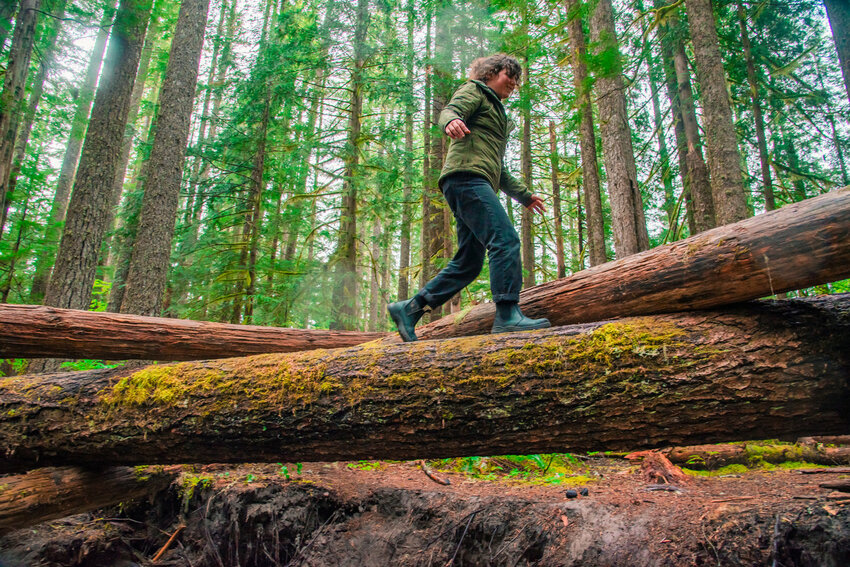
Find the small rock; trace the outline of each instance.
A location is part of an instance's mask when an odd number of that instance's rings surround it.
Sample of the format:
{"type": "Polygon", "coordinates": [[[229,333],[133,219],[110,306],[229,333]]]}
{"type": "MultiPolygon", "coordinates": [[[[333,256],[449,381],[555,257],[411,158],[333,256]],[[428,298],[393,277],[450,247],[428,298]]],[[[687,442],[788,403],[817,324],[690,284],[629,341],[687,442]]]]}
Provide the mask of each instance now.
{"type": "Polygon", "coordinates": [[[582,488],[581,488],[579,492],[581,496],[587,496],[589,495],[589,491],[588,488],[584,487],[582,488]]]}
{"type": "Polygon", "coordinates": [[[566,497],[569,499],[577,498],[578,494],[576,490],[571,489],[566,491],[566,497]]]}

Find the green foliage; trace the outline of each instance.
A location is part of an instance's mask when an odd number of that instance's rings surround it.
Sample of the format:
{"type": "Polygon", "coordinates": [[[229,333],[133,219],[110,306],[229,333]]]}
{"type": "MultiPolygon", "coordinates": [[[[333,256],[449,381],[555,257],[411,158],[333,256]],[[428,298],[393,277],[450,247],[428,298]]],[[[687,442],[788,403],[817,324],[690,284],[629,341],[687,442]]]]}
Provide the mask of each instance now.
{"type": "Polygon", "coordinates": [[[66,361],[61,363],[61,368],[76,371],[115,368],[121,365],[119,364],[110,364],[102,360],[84,360],[66,361]]]}
{"type": "Polygon", "coordinates": [[[474,480],[505,480],[535,484],[566,485],[581,485],[594,480],[593,478],[582,474],[583,467],[578,459],[571,453],[560,454],[510,455],[483,457],[476,456],[429,461],[430,465],[444,471],[462,473],[474,480]]]}
{"type": "Polygon", "coordinates": [[[346,466],[351,469],[357,470],[368,471],[377,471],[381,470],[386,466],[384,462],[380,461],[359,461],[355,463],[348,463],[346,466]]]}

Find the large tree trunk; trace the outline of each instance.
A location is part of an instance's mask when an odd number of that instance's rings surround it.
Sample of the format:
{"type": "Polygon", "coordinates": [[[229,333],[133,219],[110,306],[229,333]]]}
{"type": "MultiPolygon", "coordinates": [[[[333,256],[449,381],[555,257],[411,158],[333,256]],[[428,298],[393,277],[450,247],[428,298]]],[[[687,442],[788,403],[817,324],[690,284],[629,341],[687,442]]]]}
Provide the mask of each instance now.
{"type": "MultiPolygon", "coordinates": [[[[155,43],[159,40],[158,28],[159,18],[153,16],[145,41],[131,97],[130,108],[120,151],[120,156],[113,183],[110,205],[111,209],[116,211],[120,205],[132,149],[138,132],[136,125],[141,107],[141,103],[148,77],[148,73],[155,43]]],[[[102,246],[105,256],[102,260],[104,266],[115,268],[119,257],[126,260],[121,268],[112,270],[112,280],[114,288],[120,286],[122,301],[129,260],[132,249],[124,250],[125,246],[133,245],[121,237],[115,238],[116,228],[123,228],[121,215],[115,215],[111,220],[107,234],[104,239],[102,246]],[[123,274],[120,278],[113,277],[120,272],[123,274]]],[[[136,188],[141,189],[144,184],[136,182],[136,188]]],[[[156,95],[157,102],[160,95],[156,95]]]]}
{"type": "Polygon", "coordinates": [[[0,533],[25,528],[42,522],[92,510],[120,502],[127,502],[133,499],[152,495],[169,486],[179,471],[167,470],[157,467],[135,468],[125,467],[112,467],[104,469],[84,469],[72,467],[37,469],[22,475],[0,477],[0,533]]]}
{"type": "Polygon", "coordinates": [[[590,267],[607,262],[605,245],[604,226],[596,148],[596,140],[593,122],[593,114],[588,83],[586,43],[582,20],[579,0],[566,0],[568,11],[570,46],[577,110],[579,114],[580,148],[582,167],[582,176],[586,207],[587,225],[587,242],[590,267]]]}
{"type": "Polygon", "coordinates": [[[611,0],[598,0],[590,18],[590,33],[592,42],[597,45],[595,56],[611,58],[612,63],[596,77],[597,104],[599,109],[599,121],[605,167],[608,178],[608,190],[611,206],[613,236],[617,259],[648,249],[649,243],[641,195],[638,182],[626,100],[626,89],[623,74],[611,0]]]}
{"type": "Polygon", "coordinates": [[[743,185],[741,157],[738,148],[726,77],[722,62],[711,0],[686,0],[688,19],[693,44],[697,75],[701,90],[705,120],[708,161],[717,224],[722,225],[742,220],[748,216],[747,203],[743,185]]]}
{"type": "Polygon", "coordinates": [[[405,140],[405,150],[403,172],[403,192],[402,213],[400,229],[400,245],[397,296],[397,300],[402,300],[407,298],[409,294],[411,238],[411,224],[414,154],[413,138],[414,116],[416,109],[414,74],[414,32],[416,17],[416,13],[414,0],[408,0],[406,10],[407,45],[404,57],[406,72],[405,120],[404,124],[405,140]]]}
{"type": "MultiPolygon", "coordinates": [[[[521,293],[520,300],[523,310],[533,317],[545,316],[555,325],[602,320],[613,317],[709,308],[839,280],[850,276],[850,191],[848,187],[723,227],[719,227],[681,241],[577,273],[567,278],[542,284],[521,293]]],[[[426,339],[488,333],[496,310],[489,303],[475,306],[462,317],[448,317],[417,330],[417,336],[426,339]]]]}
{"type": "Polygon", "coordinates": [[[132,253],[121,310],[125,313],[155,316],[160,312],[170,263],[171,243],[173,237],[186,148],[197,80],[198,69],[208,12],[209,0],[183,0],[172,42],[168,66],[163,83],[155,131],[138,230],[132,253]]]}
{"type": "MultiPolygon", "coordinates": [[[[643,45],[642,49],[647,65],[647,76],[650,88],[650,94],[653,110],[653,123],[658,144],[659,172],[660,181],[664,188],[665,199],[662,208],[666,214],[668,227],[664,242],[676,240],[678,231],[680,210],[674,192],[672,171],[666,139],[666,131],[662,116],[659,92],[662,82],[662,72],[649,41],[648,31],[645,24],[642,24],[643,45]]],[[[642,0],[638,0],[636,7],[640,15],[645,9],[642,0]]],[[[674,123],[678,117],[675,109],[673,113],[674,123]]]]}
{"type": "Polygon", "coordinates": [[[3,88],[0,94],[0,232],[2,232],[7,210],[11,196],[8,191],[8,185],[12,164],[12,160],[20,117],[24,114],[23,104],[27,76],[34,43],[37,14],[39,11],[41,0],[22,0],[20,9],[16,18],[15,30],[5,73],[3,88]]]}
{"type": "Polygon", "coordinates": [[[8,181],[5,206],[0,211],[0,238],[4,229],[10,204],[25,160],[29,141],[49,70],[53,65],[57,37],[61,29],[65,12],[66,0],[58,0],[52,8],[54,20],[49,20],[40,42],[43,46],[37,74],[31,83],[31,90],[26,112],[15,142],[14,155],[8,181]]]}
{"type": "Polygon", "coordinates": [[[737,4],[737,10],[741,32],[741,39],[747,66],[747,73],[755,127],[762,176],[765,205],[765,209],[769,211],[776,208],[770,171],[770,160],[767,149],[764,118],[763,117],[759,92],[759,87],[754,60],[752,53],[747,26],[747,18],[743,3],[739,0],[737,4]]]}
{"type": "Polygon", "coordinates": [[[51,249],[52,245],[57,244],[61,236],[61,224],[65,216],[88,121],[98,76],[99,75],[105,47],[114,12],[114,5],[108,5],[105,9],[89,59],[85,76],[79,89],[79,93],[68,139],[48,221],[45,228],[45,243],[49,245],[36,259],[35,272],[30,293],[30,301],[34,303],[42,303],[54,258],[51,249]]]}
{"type": "Polygon", "coordinates": [[[0,52],[4,49],[9,30],[11,29],[12,25],[11,19],[17,6],[17,0],[0,0],[0,52]]]}
{"type": "Polygon", "coordinates": [[[848,98],[850,101],[850,4],[845,0],[824,0],[838,56],[848,98]]]}
{"type": "Polygon", "coordinates": [[[700,129],[697,121],[691,84],[690,67],[683,41],[678,40],[673,47],[673,63],[679,104],[686,143],[686,163],[689,191],[693,214],[695,234],[716,227],[718,223],[709,171],[704,159],[701,148],[700,129]]]}
{"type": "Polygon", "coordinates": [[[0,358],[22,358],[55,357],[105,359],[188,360],[229,357],[274,352],[285,352],[351,346],[384,337],[385,333],[364,333],[251,326],[73,310],[27,305],[0,305],[0,358]]]}
{"type": "Polygon", "coordinates": [[[358,0],[354,38],[354,59],[352,63],[348,132],[343,177],[343,199],[338,241],[331,310],[331,329],[352,330],[357,327],[357,219],[358,197],[356,173],[359,168],[359,153],[363,142],[360,135],[362,124],[363,102],[363,91],[365,84],[366,47],[365,43],[369,20],[369,0],[358,0]]]}
{"type": "Polygon", "coordinates": [[[83,150],[54,271],[45,295],[45,304],[65,308],[85,309],[89,307],[102,237],[113,213],[109,209],[112,186],[119,157],[118,153],[122,141],[141,50],[150,15],[151,3],[144,0],[122,0],[113,27],[106,58],[106,73],[101,77],[83,150]]]}
{"type": "MultiPolygon", "coordinates": [[[[532,87],[530,83],[530,62],[527,55],[527,46],[522,68],[522,82],[520,103],[521,107],[522,126],[521,164],[523,182],[529,191],[534,191],[532,167],[531,130],[531,97],[529,92],[532,87]]],[[[535,272],[534,239],[532,217],[532,212],[528,207],[523,207],[521,213],[521,260],[523,276],[523,287],[528,288],[535,285],[535,272]]],[[[527,33],[527,24],[524,24],[524,40],[527,45],[530,40],[527,33]]]]}
{"type": "Polygon", "coordinates": [[[465,455],[631,449],[755,438],[795,438],[802,435],[843,433],[850,427],[850,401],[847,378],[850,367],[850,297],[844,296],[752,303],[721,311],[655,316],[529,332],[441,341],[368,346],[149,367],[135,372],[125,369],[0,379],[0,472],[14,472],[34,467],[83,464],[118,465],[191,462],[306,461],[433,458],[465,455]]]}
{"type": "MultiPolygon", "coordinates": [[[[432,123],[430,110],[432,97],[432,67],[429,63],[424,69],[424,85],[422,137],[423,141],[422,194],[422,211],[420,235],[420,255],[419,288],[424,287],[432,276],[430,264],[430,213],[431,205],[430,200],[431,185],[437,181],[439,172],[434,172],[430,163],[430,152],[432,123]]],[[[425,60],[430,61],[432,56],[431,45],[431,33],[433,16],[426,6],[425,60]]]]}
{"type": "MultiPolygon", "coordinates": [[[[557,146],[557,140],[554,121],[550,121],[549,126],[551,177],[553,203],[554,229],[557,277],[561,278],[566,276],[564,243],[563,236],[561,196],[559,177],[559,162],[557,146]]],[[[581,249],[581,229],[579,228],[578,241],[579,245],[578,248],[581,249]]],[[[579,215],[580,207],[580,203],[577,203],[577,216],[579,215]]]]}

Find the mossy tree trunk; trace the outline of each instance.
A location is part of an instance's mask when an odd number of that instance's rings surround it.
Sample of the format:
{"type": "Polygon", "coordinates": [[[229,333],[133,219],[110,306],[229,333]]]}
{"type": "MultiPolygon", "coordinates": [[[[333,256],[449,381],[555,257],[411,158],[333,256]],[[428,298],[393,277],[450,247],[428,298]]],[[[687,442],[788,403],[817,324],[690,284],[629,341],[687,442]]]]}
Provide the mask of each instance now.
{"type": "Polygon", "coordinates": [[[37,377],[0,378],[0,473],[36,467],[96,463],[104,465],[198,462],[292,461],[434,458],[467,455],[631,449],[758,438],[795,438],[802,435],[843,433],[850,427],[850,299],[828,295],[824,298],[755,303],[723,311],[649,317],[496,336],[384,345],[373,343],[352,348],[147,367],[136,371],[117,369],[37,377]]]}
{"type": "MultiPolygon", "coordinates": [[[[548,317],[553,325],[600,321],[608,318],[716,307],[843,279],[850,276],[850,191],[848,187],[729,225],[716,228],[677,242],[599,266],[525,290],[519,295],[523,311],[532,317],[548,317]]],[[[489,333],[495,312],[493,305],[489,303],[476,306],[461,314],[449,316],[416,330],[420,338],[428,339],[489,333]]]]}

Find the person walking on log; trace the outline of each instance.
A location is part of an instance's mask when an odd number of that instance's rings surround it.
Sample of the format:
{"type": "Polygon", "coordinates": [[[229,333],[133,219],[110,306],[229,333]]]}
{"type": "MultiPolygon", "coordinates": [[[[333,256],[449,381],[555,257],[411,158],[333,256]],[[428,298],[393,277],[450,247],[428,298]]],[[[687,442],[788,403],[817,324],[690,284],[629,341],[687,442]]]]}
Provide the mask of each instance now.
{"type": "Polygon", "coordinates": [[[504,156],[509,133],[515,125],[507,116],[503,103],[515,90],[521,77],[521,68],[516,58],[501,53],[473,60],[469,72],[470,79],[457,90],[440,114],[439,125],[451,140],[438,184],[455,217],[458,246],[457,252],[451,262],[430,281],[412,298],[390,304],[387,309],[404,342],[416,341],[415,326],[425,312],[441,305],[473,281],[482,271],[485,252],[489,255],[491,293],[497,309],[491,333],[497,333],[541,329],[551,326],[547,319],[531,319],[523,315],[518,305],[522,279],[520,239],[498,197],[499,189],[530,210],[539,213],[545,210],[542,199],[534,195],[508,172],[504,164],[504,156]]]}

